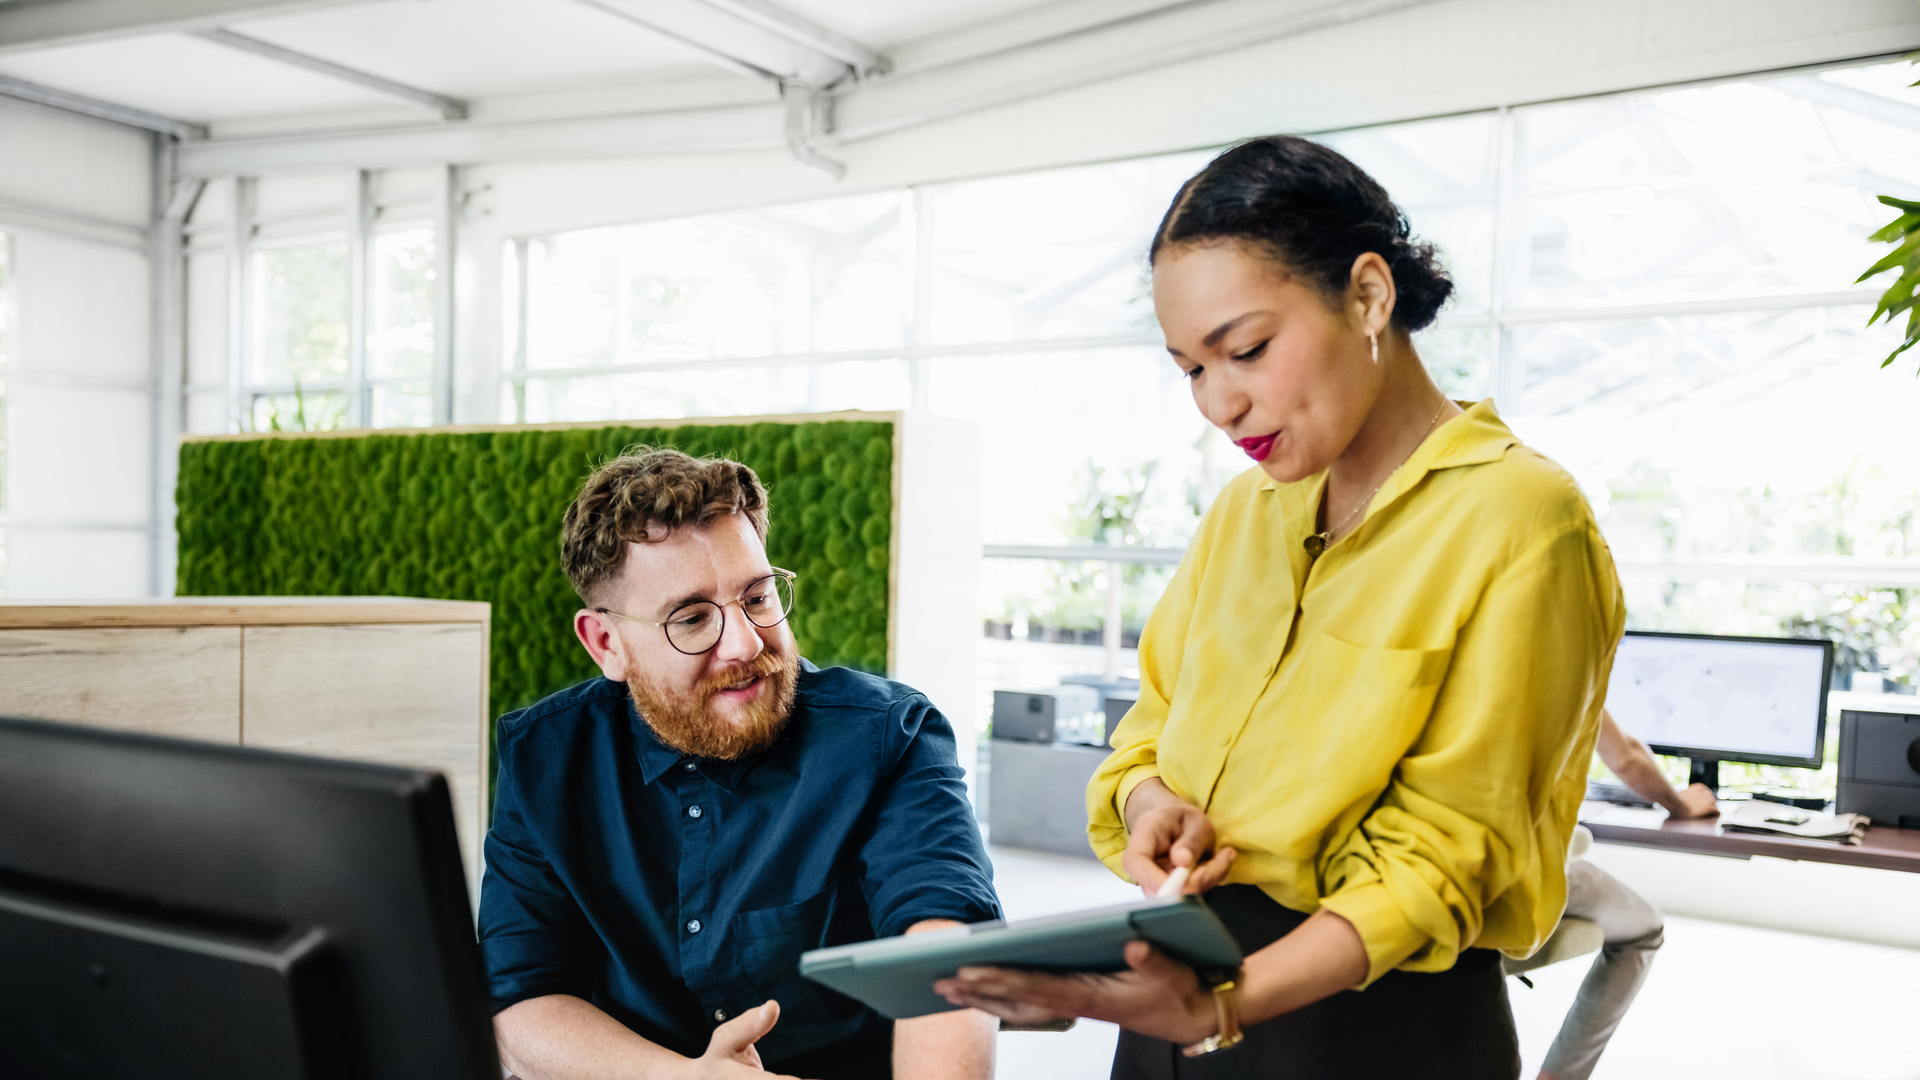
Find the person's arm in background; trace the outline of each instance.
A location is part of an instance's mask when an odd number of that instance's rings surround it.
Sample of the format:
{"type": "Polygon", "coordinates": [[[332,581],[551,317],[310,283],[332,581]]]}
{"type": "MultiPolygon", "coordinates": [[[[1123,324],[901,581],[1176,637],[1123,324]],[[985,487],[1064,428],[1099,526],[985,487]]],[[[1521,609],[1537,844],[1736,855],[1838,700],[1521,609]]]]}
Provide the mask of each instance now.
{"type": "Polygon", "coordinates": [[[1608,712],[1603,709],[1596,750],[1604,763],[1625,785],[1636,793],[1666,808],[1674,818],[1708,817],[1717,813],[1716,793],[1704,784],[1693,784],[1683,790],[1677,790],[1660,769],[1648,747],[1638,738],[1621,730],[1608,712]]]}

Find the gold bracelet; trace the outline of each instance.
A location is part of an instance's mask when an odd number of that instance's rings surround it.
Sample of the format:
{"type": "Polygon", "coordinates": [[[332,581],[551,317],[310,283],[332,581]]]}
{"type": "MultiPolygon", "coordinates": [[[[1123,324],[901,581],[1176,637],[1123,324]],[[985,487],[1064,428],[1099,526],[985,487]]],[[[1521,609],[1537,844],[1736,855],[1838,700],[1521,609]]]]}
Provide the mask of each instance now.
{"type": "Polygon", "coordinates": [[[1218,1027],[1216,1034],[1182,1048],[1183,1055],[1189,1059],[1238,1045],[1244,1038],[1239,1022],[1240,991],[1236,977],[1223,980],[1212,986],[1211,991],[1217,1017],[1218,1027]]]}

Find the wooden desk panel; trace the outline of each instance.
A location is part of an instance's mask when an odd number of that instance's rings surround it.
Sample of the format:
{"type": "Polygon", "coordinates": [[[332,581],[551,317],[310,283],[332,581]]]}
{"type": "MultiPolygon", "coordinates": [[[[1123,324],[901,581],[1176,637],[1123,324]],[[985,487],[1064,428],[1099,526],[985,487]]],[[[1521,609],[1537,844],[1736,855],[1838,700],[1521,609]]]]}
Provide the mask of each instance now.
{"type": "Polygon", "coordinates": [[[241,630],[236,627],[185,626],[144,628],[56,628],[0,629],[0,714],[233,744],[240,738],[241,630]]]}
{"type": "Polygon", "coordinates": [[[485,754],[484,684],[486,677],[484,626],[478,623],[401,625],[251,626],[244,629],[243,746],[435,769],[447,775],[470,886],[477,890],[484,834],[485,754]]]}
{"type": "Polygon", "coordinates": [[[1663,812],[1588,803],[1581,807],[1581,821],[1599,842],[1746,859],[1758,856],[1920,873],[1920,831],[1884,826],[1871,826],[1859,847],[1817,841],[1725,830],[1718,819],[1666,819],[1663,812]]]}

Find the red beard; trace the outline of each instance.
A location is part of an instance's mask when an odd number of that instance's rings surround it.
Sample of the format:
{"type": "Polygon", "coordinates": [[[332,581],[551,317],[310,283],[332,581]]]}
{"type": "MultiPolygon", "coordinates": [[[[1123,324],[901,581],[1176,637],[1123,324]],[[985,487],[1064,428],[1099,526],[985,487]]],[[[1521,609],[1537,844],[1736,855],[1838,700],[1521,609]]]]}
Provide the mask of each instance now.
{"type": "Polygon", "coordinates": [[[690,692],[670,693],[642,679],[637,673],[628,678],[629,691],[642,718],[664,744],[682,753],[700,757],[731,761],[766,749],[776,741],[787,725],[796,691],[798,666],[795,654],[771,646],[753,660],[706,674],[690,692]],[[713,712],[712,699],[721,689],[755,678],[767,680],[761,694],[745,706],[738,721],[723,720],[713,712]]]}

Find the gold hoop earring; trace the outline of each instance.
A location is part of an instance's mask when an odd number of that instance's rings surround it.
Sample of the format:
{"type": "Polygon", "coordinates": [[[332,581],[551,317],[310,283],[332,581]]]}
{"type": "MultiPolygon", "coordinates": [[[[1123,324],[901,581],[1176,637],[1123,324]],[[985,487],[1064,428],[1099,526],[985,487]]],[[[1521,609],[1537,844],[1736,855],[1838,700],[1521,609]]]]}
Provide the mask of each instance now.
{"type": "Polygon", "coordinates": [[[1379,354],[1377,337],[1377,333],[1370,333],[1369,336],[1372,360],[1374,364],[1379,364],[1379,354]]]}

